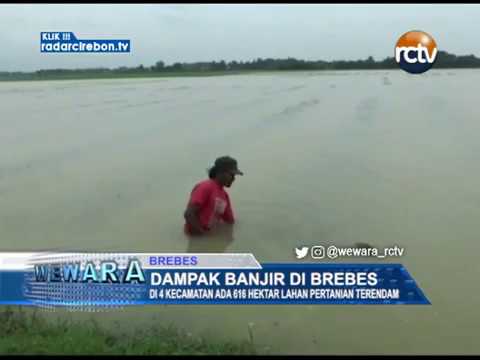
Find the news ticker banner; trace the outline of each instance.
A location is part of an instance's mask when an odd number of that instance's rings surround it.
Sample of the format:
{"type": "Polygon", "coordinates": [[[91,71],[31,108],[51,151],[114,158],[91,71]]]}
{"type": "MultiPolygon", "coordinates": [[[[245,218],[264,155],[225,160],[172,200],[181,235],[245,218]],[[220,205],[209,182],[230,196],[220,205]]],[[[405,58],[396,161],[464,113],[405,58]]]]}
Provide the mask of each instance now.
{"type": "Polygon", "coordinates": [[[198,253],[153,254],[147,253],[12,253],[0,253],[0,305],[22,305],[53,309],[60,307],[81,311],[139,305],[178,304],[336,304],[430,305],[429,301],[402,264],[276,263],[259,263],[252,254],[226,253],[218,254],[198,253]]]}

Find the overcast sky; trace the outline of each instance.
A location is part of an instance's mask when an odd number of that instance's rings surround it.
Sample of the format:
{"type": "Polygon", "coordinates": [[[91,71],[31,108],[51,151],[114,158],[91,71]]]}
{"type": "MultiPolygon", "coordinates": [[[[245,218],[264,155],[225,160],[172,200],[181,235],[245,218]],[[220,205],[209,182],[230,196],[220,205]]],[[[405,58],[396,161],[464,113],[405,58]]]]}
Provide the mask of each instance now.
{"type": "Polygon", "coordinates": [[[388,5],[368,4],[337,4],[333,5],[311,4],[301,5],[243,4],[190,4],[167,5],[160,4],[0,4],[0,71],[27,71],[51,68],[106,67],[152,65],[159,59],[169,64],[176,62],[249,60],[269,57],[278,58],[293,57],[310,60],[364,59],[370,55],[377,60],[392,56],[397,39],[405,32],[417,29],[430,33],[436,41],[439,49],[460,55],[473,54],[480,56],[480,43],[477,38],[480,33],[480,4],[433,5],[419,4],[388,5]],[[81,39],[130,39],[132,48],[129,54],[66,54],[40,53],[40,31],[72,31],[81,39]]]}

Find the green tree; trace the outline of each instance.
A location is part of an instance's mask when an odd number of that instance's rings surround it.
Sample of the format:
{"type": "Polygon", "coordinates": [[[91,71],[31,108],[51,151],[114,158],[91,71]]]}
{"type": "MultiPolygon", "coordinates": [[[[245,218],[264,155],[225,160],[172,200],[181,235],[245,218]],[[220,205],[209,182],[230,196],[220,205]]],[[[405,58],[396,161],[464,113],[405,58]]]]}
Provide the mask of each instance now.
{"type": "Polygon", "coordinates": [[[162,61],[157,61],[154,66],[153,69],[153,70],[157,71],[161,71],[164,70],[165,66],[165,63],[162,61]]]}

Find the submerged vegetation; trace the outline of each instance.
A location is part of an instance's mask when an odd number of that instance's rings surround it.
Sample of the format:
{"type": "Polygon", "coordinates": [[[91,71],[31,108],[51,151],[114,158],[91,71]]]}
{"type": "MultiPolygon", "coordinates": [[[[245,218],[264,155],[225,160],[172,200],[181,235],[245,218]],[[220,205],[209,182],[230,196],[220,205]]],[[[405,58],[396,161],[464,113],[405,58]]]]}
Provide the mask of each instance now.
{"type": "MultiPolygon", "coordinates": [[[[383,60],[376,61],[371,56],[366,59],[360,60],[350,60],[318,61],[299,60],[294,58],[278,59],[269,58],[265,59],[260,58],[250,61],[220,61],[185,63],[177,62],[167,66],[163,61],[157,61],[153,66],[121,67],[112,69],[108,68],[73,69],[56,69],[40,70],[33,72],[0,72],[0,81],[33,80],[87,79],[153,77],[184,76],[212,76],[240,74],[263,71],[327,70],[376,70],[399,69],[393,57],[388,57],[383,60]]],[[[480,59],[472,55],[459,56],[443,51],[439,51],[434,65],[435,69],[459,68],[480,68],[480,59]]]]}

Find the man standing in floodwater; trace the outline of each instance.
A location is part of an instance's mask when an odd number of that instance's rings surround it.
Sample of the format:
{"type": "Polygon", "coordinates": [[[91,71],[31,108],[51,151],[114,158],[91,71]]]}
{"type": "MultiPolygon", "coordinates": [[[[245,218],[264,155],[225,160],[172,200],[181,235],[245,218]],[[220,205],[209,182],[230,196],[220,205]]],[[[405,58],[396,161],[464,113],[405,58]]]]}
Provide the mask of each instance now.
{"type": "Polygon", "coordinates": [[[232,225],[235,221],[234,216],[229,196],[224,187],[231,187],[236,175],[244,175],[238,168],[236,160],[228,156],[223,156],[216,159],[214,166],[209,169],[209,179],[201,181],[195,185],[191,193],[187,207],[184,213],[184,217],[186,222],[184,228],[185,232],[190,235],[200,235],[208,233],[211,230],[221,221],[232,225]]]}

